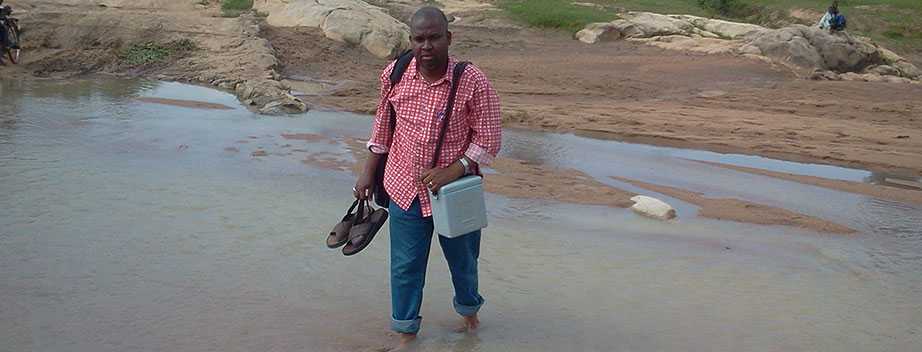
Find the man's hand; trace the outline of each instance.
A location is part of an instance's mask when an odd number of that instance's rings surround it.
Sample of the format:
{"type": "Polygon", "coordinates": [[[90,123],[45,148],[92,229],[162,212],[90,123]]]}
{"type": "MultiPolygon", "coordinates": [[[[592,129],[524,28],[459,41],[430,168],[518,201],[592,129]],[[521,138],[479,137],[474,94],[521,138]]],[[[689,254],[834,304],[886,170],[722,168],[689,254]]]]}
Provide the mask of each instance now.
{"type": "Polygon", "coordinates": [[[374,183],[373,174],[363,173],[363,175],[358,178],[355,185],[353,189],[354,195],[355,198],[361,200],[369,199],[370,198],[375,186],[374,183]]]}
{"type": "Polygon", "coordinates": [[[375,186],[374,181],[377,166],[383,156],[379,154],[369,153],[368,159],[365,161],[364,170],[353,188],[354,198],[361,200],[369,199],[374,191],[375,186]]]}
{"type": "Polygon", "coordinates": [[[445,168],[435,168],[424,171],[421,175],[420,180],[433,194],[437,193],[441,187],[459,178],[464,175],[464,167],[458,162],[456,162],[445,168]]]}

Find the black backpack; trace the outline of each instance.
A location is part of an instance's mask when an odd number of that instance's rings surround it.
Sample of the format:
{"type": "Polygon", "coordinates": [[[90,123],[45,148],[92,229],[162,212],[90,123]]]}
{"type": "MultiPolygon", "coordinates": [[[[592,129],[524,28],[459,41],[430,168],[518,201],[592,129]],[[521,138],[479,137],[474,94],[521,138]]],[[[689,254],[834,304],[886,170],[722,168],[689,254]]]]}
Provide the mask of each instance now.
{"type": "MultiPolygon", "coordinates": [[[[376,167],[374,186],[374,199],[376,204],[382,207],[389,207],[390,198],[385,189],[383,184],[385,167],[388,159],[388,154],[385,154],[380,157],[378,165],[376,167]]],[[[440,133],[440,142],[447,128],[447,122],[453,108],[456,93],[460,78],[469,62],[459,62],[453,69],[453,78],[448,100],[448,104],[440,133]]],[[[389,96],[394,87],[400,82],[405,72],[413,58],[412,50],[407,50],[399,55],[395,60],[395,63],[389,78],[390,87],[386,96],[389,96]]],[[[392,140],[396,124],[396,111],[392,104],[388,103],[389,119],[389,134],[392,140]]],[[[441,147],[441,143],[438,143],[436,150],[436,158],[438,157],[441,147]]]]}

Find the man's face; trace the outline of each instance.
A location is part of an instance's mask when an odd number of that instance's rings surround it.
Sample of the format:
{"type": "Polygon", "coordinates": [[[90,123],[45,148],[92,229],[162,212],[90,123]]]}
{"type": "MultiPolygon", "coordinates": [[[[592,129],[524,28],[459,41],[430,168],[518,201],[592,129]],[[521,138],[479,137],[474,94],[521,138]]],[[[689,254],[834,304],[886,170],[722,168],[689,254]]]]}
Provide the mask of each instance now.
{"type": "Polygon", "coordinates": [[[427,69],[436,69],[448,62],[448,49],[451,43],[451,34],[440,21],[434,20],[424,19],[413,24],[410,37],[412,45],[412,49],[419,65],[427,69]]]}

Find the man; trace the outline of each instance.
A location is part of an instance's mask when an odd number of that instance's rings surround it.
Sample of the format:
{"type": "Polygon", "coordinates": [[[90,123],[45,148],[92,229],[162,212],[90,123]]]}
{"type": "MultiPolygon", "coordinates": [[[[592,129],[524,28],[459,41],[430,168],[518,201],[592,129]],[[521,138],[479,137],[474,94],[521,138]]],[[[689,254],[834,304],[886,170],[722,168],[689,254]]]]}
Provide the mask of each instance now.
{"type": "MultiPolygon", "coordinates": [[[[3,57],[6,53],[6,48],[12,44],[8,42],[7,29],[4,25],[0,25],[0,65],[4,65],[3,57]]],[[[0,0],[0,18],[5,17],[11,14],[13,10],[7,5],[3,5],[3,0],[0,0]]]]}
{"type": "Polygon", "coordinates": [[[845,16],[840,13],[838,9],[838,2],[834,1],[832,6],[829,7],[824,15],[821,19],[818,24],[819,28],[823,29],[827,29],[831,32],[845,30],[846,24],[845,16]]]}
{"type": "MultiPolygon", "coordinates": [[[[404,346],[415,339],[421,323],[420,309],[433,227],[428,190],[436,192],[443,186],[467,174],[479,174],[479,165],[490,165],[500,149],[501,129],[499,98],[484,74],[472,65],[467,67],[460,79],[453,110],[436,167],[430,170],[435,151],[441,119],[444,115],[456,60],[447,54],[453,38],[445,14],[435,7],[423,7],[413,15],[410,22],[413,58],[399,83],[392,90],[388,79],[395,63],[390,64],[380,76],[381,96],[368,146],[371,154],[355,187],[355,198],[365,199],[372,195],[376,166],[383,153],[389,154],[384,176],[384,186],[391,199],[389,208],[391,253],[392,329],[399,333],[404,346]],[[391,139],[388,103],[392,104],[397,114],[397,122],[391,139]]],[[[477,267],[481,234],[480,230],[451,239],[439,236],[439,242],[449,266],[455,293],[452,306],[462,317],[462,329],[472,331],[480,325],[477,314],[485,299],[479,294],[477,267]]]]}

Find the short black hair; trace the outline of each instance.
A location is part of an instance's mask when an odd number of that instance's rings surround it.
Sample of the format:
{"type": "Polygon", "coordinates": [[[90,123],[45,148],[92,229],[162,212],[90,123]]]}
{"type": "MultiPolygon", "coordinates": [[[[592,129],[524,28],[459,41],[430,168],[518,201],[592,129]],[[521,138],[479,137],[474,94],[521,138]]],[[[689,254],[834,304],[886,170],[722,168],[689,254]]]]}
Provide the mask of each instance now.
{"type": "Polygon", "coordinates": [[[448,21],[447,17],[441,9],[434,7],[430,6],[426,6],[419,9],[411,16],[410,20],[410,24],[411,28],[415,23],[420,22],[426,20],[435,20],[440,22],[440,23],[446,32],[448,29],[448,21]]]}

